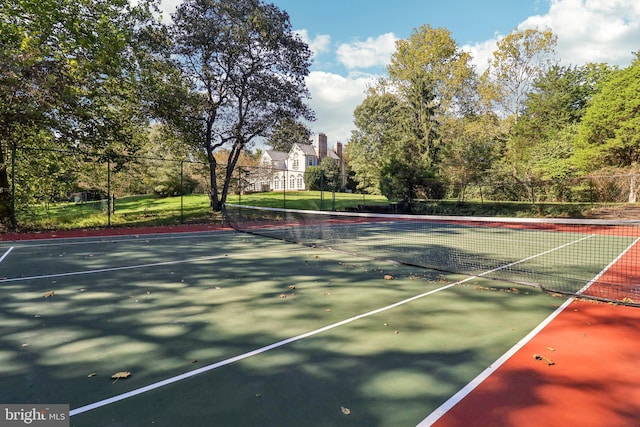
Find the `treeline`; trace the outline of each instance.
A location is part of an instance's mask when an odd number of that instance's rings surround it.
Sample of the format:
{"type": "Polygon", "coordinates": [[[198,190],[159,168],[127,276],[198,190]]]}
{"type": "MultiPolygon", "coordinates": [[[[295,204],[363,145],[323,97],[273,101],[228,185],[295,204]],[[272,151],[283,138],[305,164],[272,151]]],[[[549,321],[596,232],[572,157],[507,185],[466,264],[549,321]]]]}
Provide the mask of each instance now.
{"type": "MultiPolygon", "coordinates": [[[[69,0],[3,1],[0,10],[0,226],[16,227],[16,207],[61,200],[78,190],[108,190],[112,184],[121,183],[121,188],[167,195],[192,187],[209,193],[212,210],[220,210],[234,182],[237,165],[249,166],[257,162],[253,149],[256,141],[267,141],[274,147],[309,140],[309,130],[302,124],[315,118],[307,103],[310,95],[305,83],[312,57],[310,49],[292,29],[286,12],[261,0],[184,0],[166,25],[159,18],[159,0],[69,0]]],[[[381,193],[394,200],[466,196],[473,187],[489,198],[529,198],[531,183],[553,179],[571,179],[594,175],[628,174],[637,170],[639,145],[640,60],[623,69],[601,64],[561,67],[554,55],[556,37],[549,31],[528,30],[513,33],[501,41],[486,72],[479,76],[471,65],[471,57],[458,47],[447,30],[423,26],[398,44],[388,69],[354,113],[356,128],[346,149],[351,175],[362,192],[381,193]]],[[[544,197],[571,200],[576,195],[561,185],[544,197]]]]}
{"type": "Polygon", "coordinates": [[[356,128],[347,146],[350,166],[360,189],[401,200],[450,197],[465,198],[472,192],[473,196],[506,200],[593,201],[593,188],[601,176],[624,176],[628,185],[625,194],[627,201],[635,201],[640,190],[640,180],[626,178],[640,173],[640,60],[638,55],[629,67],[622,69],[604,64],[561,66],[555,55],[556,37],[551,31],[533,29],[513,32],[499,42],[486,70],[480,76],[472,66],[470,54],[461,50],[446,29],[424,26],[415,30],[409,38],[399,42],[385,76],[369,89],[366,99],[354,110],[356,128]]]}
{"type": "MultiPolygon", "coordinates": [[[[55,200],[70,189],[86,186],[86,176],[102,177],[101,189],[106,189],[112,172],[143,170],[153,138],[150,125],[160,124],[164,140],[174,146],[160,157],[205,164],[207,175],[206,185],[213,210],[220,210],[231,187],[234,168],[254,142],[269,137],[280,122],[311,120],[314,115],[306,103],[309,93],[305,85],[312,56],[308,47],[292,29],[286,12],[261,0],[184,0],[166,25],[159,18],[159,0],[27,0],[3,1],[0,10],[0,225],[16,227],[16,193],[23,197],[22,203],[55,200]]],[[[174,170],[165,183],[132,179],[129,184],[170,193],[177,177],[174,170]]],[[[161,147],[151,148],[155,155],[161,147]]]]}

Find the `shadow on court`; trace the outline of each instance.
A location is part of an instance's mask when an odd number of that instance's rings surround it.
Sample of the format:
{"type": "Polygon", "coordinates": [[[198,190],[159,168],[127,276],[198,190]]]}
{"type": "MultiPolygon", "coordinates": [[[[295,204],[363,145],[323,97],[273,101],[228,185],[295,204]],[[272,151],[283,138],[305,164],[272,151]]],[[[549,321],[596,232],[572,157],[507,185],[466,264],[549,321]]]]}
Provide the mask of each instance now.
{"type": "Polygon", "coordinates": [[[0,317],[4,330],[0,342],[0,401],[8,403],[68,403],[74,409],[134,390],[331,325],[336,326],[201,374],[72,416],[71,425],[98,426],[302,425],[415,425],[525,336],[562,301],[530,288],[477,279],[429,294],[462,277],[445,277],[436,272],[232,233],[214,233],[183,238],[144,238],[76,244],[20,245],[1,266],[3,278],[0,317]],[[131,377],[114,381],[109,376],[120,371],[131,371],[131,377]],[[407,302],[377,313],[371,312],[403,301],[407,302]],[[352,322],[338,323],[369,312],[352,322]]]}

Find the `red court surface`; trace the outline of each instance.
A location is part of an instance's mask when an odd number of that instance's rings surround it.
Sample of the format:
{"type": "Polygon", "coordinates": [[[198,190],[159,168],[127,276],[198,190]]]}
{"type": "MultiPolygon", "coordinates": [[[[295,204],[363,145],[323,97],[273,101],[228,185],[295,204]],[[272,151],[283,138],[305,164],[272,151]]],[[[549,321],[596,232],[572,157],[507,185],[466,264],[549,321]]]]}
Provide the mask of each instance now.
{"type": "Polygon", "coordinates": [[[434,423],[434,427],[503,426],[534,427],[577,426],[584,427],[625,427],[640,426],[640,309],[636,308],[584,301],[574,301],[545,328],[466,397],[434,423]],[[554,364],[549,366],[544,360],[536,360],[534,354],[549,358],[554,364]]]}

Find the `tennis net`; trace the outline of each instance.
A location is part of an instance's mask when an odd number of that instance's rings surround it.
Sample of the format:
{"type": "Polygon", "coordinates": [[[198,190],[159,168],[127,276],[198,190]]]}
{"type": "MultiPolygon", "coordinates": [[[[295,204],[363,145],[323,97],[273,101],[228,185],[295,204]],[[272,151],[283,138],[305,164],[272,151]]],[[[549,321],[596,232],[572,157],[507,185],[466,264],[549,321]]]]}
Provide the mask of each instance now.
{"type": "Polygon", "coordinates": [[[374,259],[392,260],[401,263],[451,273],[457,273],[535,286],[547,291],[640,306],[640,221],[630,220],[610,221],[600,220],[498,218],[402,215],[312,211],[256,207],[242,205],[226,204],[224,212],[227,223],[237,230],[311,246],[319,246],[374,259]]]}

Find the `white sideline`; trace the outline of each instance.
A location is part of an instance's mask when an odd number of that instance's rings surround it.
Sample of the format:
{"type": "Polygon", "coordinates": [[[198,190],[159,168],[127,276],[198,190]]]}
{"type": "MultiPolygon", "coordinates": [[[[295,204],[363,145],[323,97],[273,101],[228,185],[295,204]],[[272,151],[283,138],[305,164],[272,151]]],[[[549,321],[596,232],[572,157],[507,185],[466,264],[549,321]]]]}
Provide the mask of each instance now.
{"type": "Polygon", "coordinates": [[[142,394],[159,388],[230,364],[271,350],[327,331],[363,318],[371,316],[397,307],[450,288],[454,286],[468,282],[477,278],[531,259],[563,248],[567,246],[581,241],[592,236],[588,236],[574,241],[523,259],[488,271],[476,276],[470,276],[465,279],[403,300],[387,306],[355,316],[333,324],[256,349],[252,351],[229,358],[203,367],[186,373],[163,380],[137,389],[96,402],[76,408],[70,411],[69,415],[73,416],[142,394]]]}

